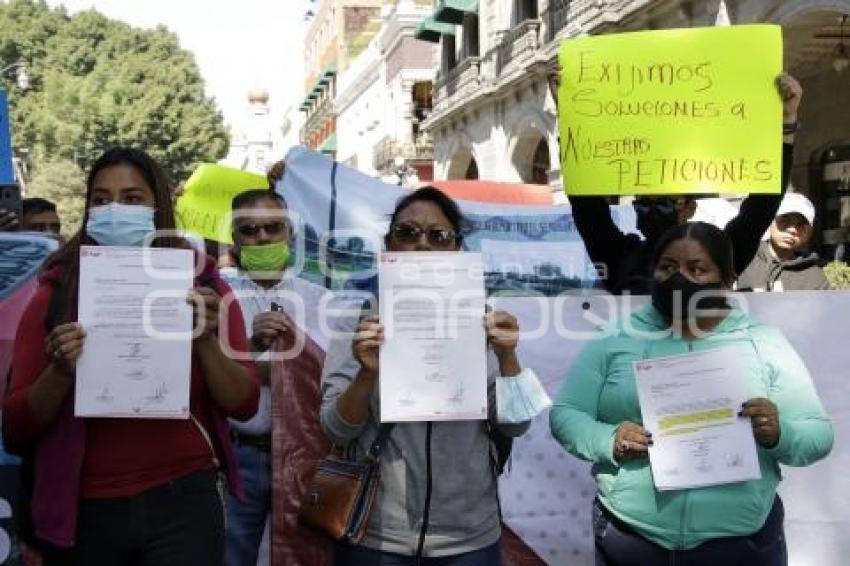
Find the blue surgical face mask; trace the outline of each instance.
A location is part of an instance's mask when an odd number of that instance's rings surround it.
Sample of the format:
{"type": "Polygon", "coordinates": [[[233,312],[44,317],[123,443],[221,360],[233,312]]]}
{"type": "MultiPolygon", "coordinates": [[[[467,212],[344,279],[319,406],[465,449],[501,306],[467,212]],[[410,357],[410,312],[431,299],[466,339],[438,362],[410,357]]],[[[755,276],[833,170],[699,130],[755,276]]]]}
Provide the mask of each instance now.
{"type": "Polygon", "coordinates": [[[496,386],[497,422],[505,424],[516,424],[530,421],[543,411],[552,406],[552,402],[536,375],[530,369],[526,368],[520,374],[510,377],[496,377],[496,386]]]}
{"type": "Polygon", "coordinates": [[[112,203],[91,208],[86,226],[86,233],[100,245],[109,246],[139,246],[143,244],[146,237],[155,230],[154,219],[154,208],[143,205],[129,205],[112,203]]]}

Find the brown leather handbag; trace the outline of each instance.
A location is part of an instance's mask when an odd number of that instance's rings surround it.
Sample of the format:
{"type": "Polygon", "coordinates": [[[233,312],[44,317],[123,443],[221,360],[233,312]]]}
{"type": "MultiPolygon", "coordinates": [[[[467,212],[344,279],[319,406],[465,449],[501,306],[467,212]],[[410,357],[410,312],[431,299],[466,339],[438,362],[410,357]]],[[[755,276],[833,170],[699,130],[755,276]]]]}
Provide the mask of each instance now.
{"type": "Polygon", "coordinates": [[[367,454],[359,461],[353,461],[334,455],[326,456],[319,464],[302,501],[299,516],[301,523],[311,527],[337,540],[357,544],[363,539],[380,479],[380,455],[388,439],[394,422],[380,425],[378,433],[367,454]]]}

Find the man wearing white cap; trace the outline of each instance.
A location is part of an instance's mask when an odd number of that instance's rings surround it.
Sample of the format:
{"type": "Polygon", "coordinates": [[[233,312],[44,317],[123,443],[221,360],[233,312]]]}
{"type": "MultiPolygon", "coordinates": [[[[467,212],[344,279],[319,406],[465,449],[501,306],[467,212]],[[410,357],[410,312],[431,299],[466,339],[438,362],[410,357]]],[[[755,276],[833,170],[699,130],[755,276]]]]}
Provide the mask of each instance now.
{"type": "Polygon", "coordinates": [[[755,258],[739,277],[737,287],[741,290],[770,291],[801,290],[816,290],[829,289],[829,284],[820,265],[820,260],[817,254],[805,251],[812,237],[816,210],[810,200],[800,193],[787,193],[768,232],[769,237],[760,246],[755,258]]]}

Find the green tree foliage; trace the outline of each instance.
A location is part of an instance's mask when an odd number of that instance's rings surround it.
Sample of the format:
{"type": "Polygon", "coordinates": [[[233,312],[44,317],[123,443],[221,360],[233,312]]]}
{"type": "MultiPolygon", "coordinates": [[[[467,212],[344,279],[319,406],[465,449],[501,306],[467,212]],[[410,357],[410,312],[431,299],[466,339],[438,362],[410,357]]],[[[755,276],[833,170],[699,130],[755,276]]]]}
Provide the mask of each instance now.
{"type": "Polygon", "coordinates": [[[834,261],[828,264],[824,267],[824,271],[831,288],[837,290],[850,290],[850,266],[844,262],[834,261]]]}
{"type": "Polygon", "coordinates": [[[84,208],[85,180],[83,171],[75,164],[68,160],[43,162],[34,172],[29,185],[29,192],[28,196],[44,198],[55,203],[62,223],[62,233],[67,236],[73,235],[79,228],[82,220],[84,208]]]}
{"type": "Polygon", "coordinates": [[[141,29],[108,18],[93,10],[69,16],[63,8],[50,9],[43,0],[0,0],[0,66],[17,61],[25,62],[31,85],[23,92],[14,83],[14,75],[2,77],[3,85],[9,90],[14,146],[28,148],[32,167],[37,171],[43,163],[67,160],[86,170],[102,151],[114,145],[128,145],[143,148],[160,161],[174,182],[184,181],[199,163],[219,160],[227,153],[228,139],[222,117],[213,100],[204,94],[204,85],[193,55],[180,47],[177,37],[165,28],[141,29]]]}

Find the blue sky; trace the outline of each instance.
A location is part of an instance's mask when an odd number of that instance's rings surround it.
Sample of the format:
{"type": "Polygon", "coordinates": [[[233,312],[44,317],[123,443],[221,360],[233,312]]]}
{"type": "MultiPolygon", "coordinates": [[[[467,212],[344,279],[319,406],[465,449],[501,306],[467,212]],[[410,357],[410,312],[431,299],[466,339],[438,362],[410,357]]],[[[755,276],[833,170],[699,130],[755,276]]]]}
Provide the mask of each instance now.
{"type": "Polygon", "coordinates": [[[215,97],[228,122],[238,122],[247,105],[247,91],[261,86],[270,92],[272,112],[279,124],[288,106],[296,102],[302,94],[304,13],[310,0],[49,0],[51,6],[63,5],[72,13],[93,7],[105,15],[140,27],[153,27],[161,23],[178,35],[182,46],[194,52],[209,94],[215,97]]]}

